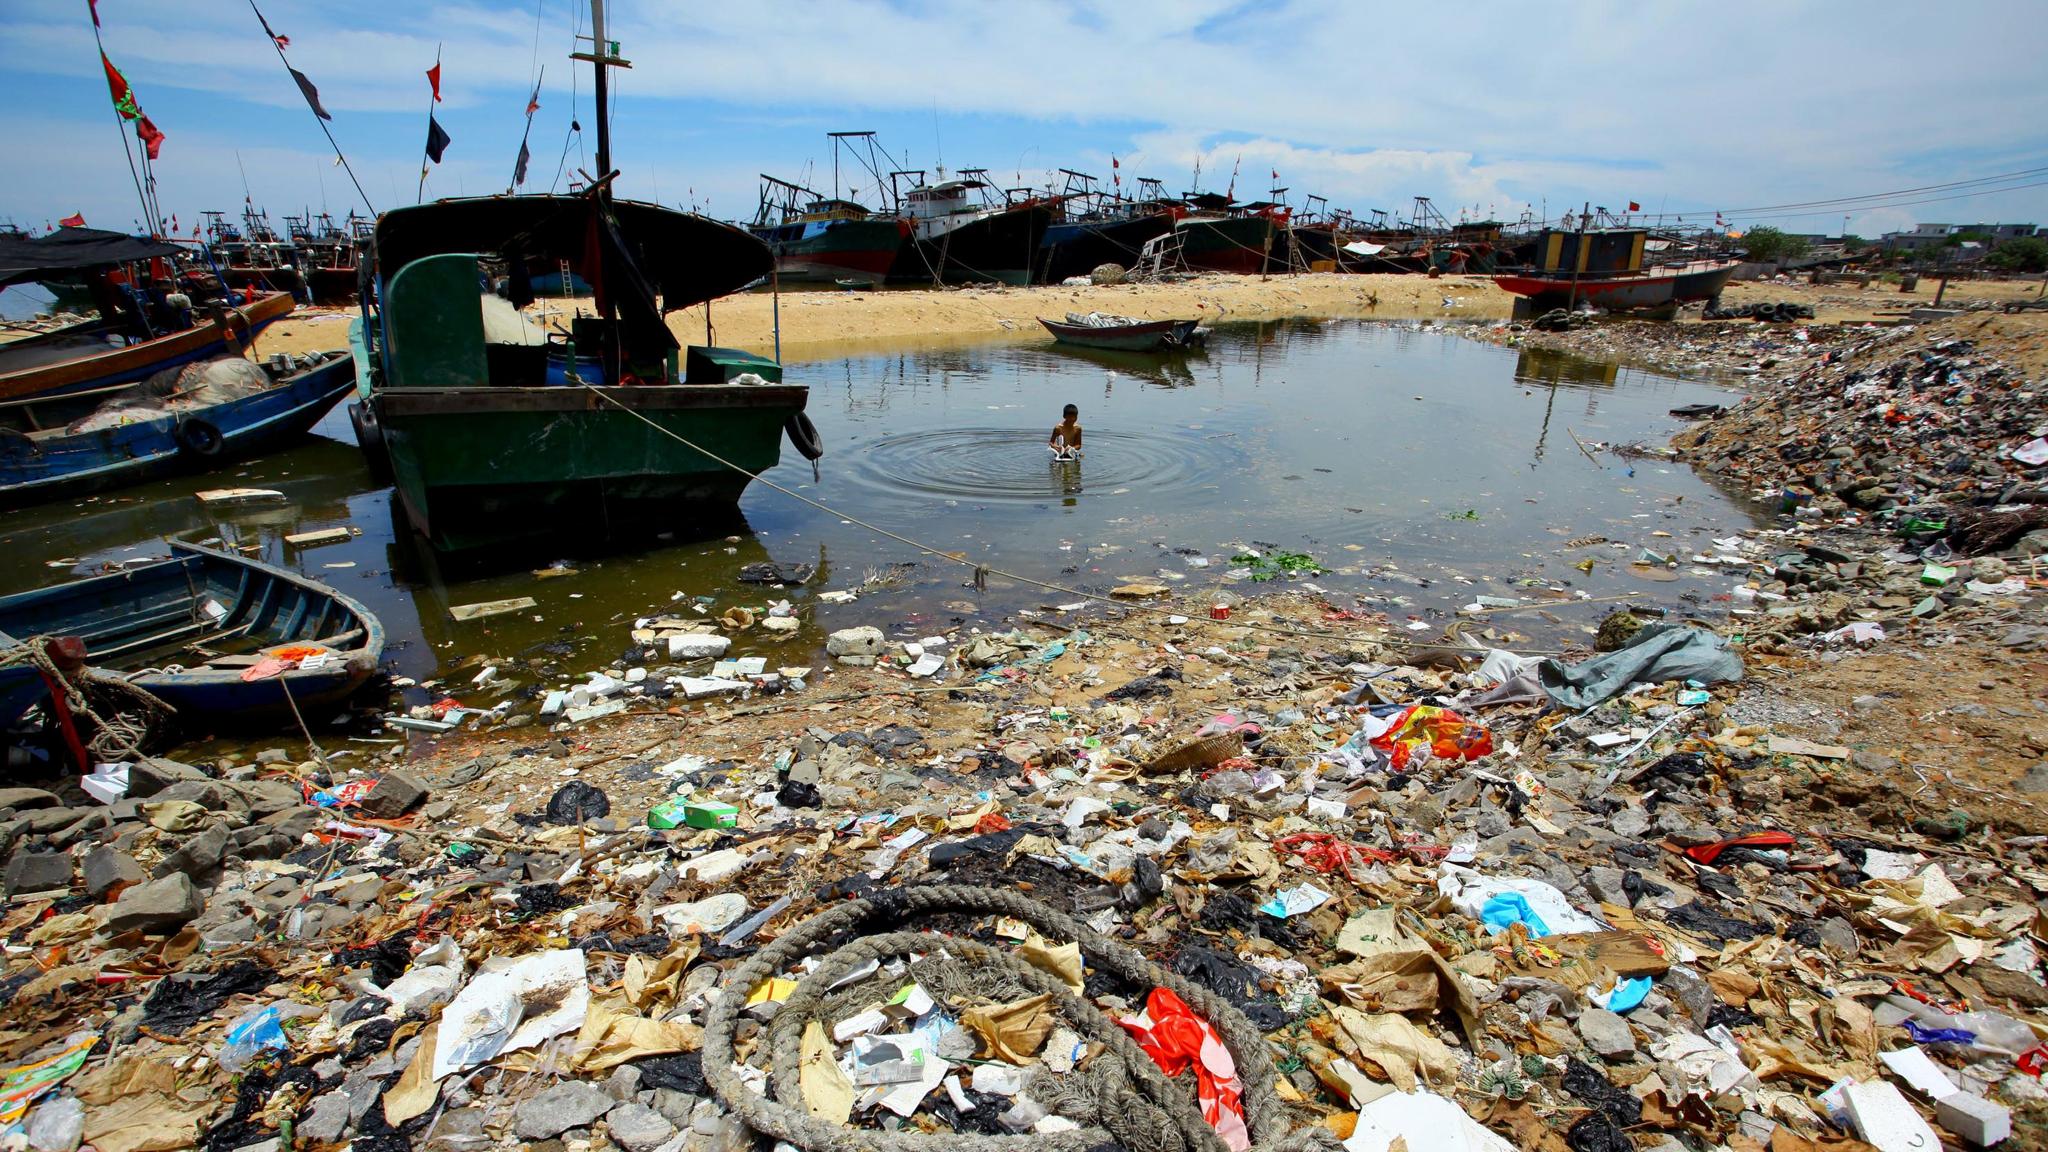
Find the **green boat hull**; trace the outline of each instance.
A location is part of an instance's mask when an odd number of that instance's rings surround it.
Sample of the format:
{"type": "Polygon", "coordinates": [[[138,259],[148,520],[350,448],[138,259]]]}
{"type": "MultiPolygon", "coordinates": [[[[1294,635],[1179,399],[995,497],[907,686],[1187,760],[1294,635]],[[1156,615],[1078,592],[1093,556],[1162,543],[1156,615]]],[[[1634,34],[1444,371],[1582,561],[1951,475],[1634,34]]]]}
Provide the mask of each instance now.
{"type": "Polygon", "coordinates": [[[785,422],[804,409],[808,389],[781,385],[675,385],[605,388],[601,396],[582,388],[397,389],[375,392],[371,404],[407,518],[440,551],[459,552],[533,540],[689,529],[730,515],[753,475],[778,464],[785,422]],[[741,472],[691,445],[715,452],[741,472]]]}

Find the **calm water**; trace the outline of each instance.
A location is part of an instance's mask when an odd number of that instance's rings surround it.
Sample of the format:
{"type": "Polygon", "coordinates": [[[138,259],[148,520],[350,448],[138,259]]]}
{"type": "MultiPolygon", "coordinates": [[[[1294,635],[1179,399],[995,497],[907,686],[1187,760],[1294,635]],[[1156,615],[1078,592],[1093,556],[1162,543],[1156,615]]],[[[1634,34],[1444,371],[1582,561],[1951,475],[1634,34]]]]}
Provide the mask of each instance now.
{"type": "MultiPolygon", "coordinates": [[[[1627,369],[1498,348],[1417,326],[1345,322],[1223,325],[1205,351],[1166,360],[1038,347],[997,346],[794,365],[789,378],[812,384],[810,411],[828,446],[819,483],[792,450],[770,478],[849,514],[993,567],[1100,592],[1138,578],[1194,588],[1226,579],[1231,556],[1249,546],[1308,552],[1333,569],[1316,585],[1397,617],[1442,622],[1476,595],[1528,596],[1536,582],[1601,595],[1724,590],[1680,572],[1678,583],[1649,584],[1625,570],[1637,547],[1688,552],[1751,522],[1746,513],[1682,466],[1582,454],[1572,440],[1662,443],[1678,425],[1668,408],[1728,399],[1722,389],[1627,369]],[[1054,464],[1043,444],[1064,403],[1079,405],[1088,451],[1080,464],[1054,464]],[[1565,540],[1597,533],[1632,547],[1565,551],[1565,540]],[[1572,567],[1588,555],[1602,557],[1591,575],[1572,567]]],[[[564,668],[601,666],[627,646],[630,621],[648,613],[765,604],[768,590],[736,581],[746,563],[816,564],[817,576],[793,597],[809,616],[804,633],[778,644],[757,629],[740,636],[734,652],[805,664],[826,631],[862,622],[923,632],[958,620],[998,625],[1006,611],[1070,599],[996,578],[982,594],[965,585],[966,572],[754,484],[742,506],[749,531],[736,539],[674,540],[602,558],[537,554],[519,569],[482,575],[444,570],[412,542],[389,491],[372,486],[339,408],[306,446],[215,476],[167,482],[0,517],[0,591],[56,582],[109,561],[163,553],[164,536],[259,541],[264,559],[306,572],[367,603],[389,628],[393,669],[421,677],[478,654],[506,657],[548,642],[574,647],[564,668]],[[233,485],[281,489],[287,504],[208,513],[192,492],[233,485]],[[523,595],[539,602],[531,612],[457,624],[449,606],[523,595]],[[815,604],[812,597],[888,572],[897,582],[846,606],[815,604]],[[339,525],[360,531],[351,541],[302,550],[285,547],[283,534],[339,525]],[[542,579],[531,571],[560,563],[574,573],[542,579]]],[[[1583,628],[1607,610],[1589,605],[1497,619],[1537,638],[1583,628]]]]}

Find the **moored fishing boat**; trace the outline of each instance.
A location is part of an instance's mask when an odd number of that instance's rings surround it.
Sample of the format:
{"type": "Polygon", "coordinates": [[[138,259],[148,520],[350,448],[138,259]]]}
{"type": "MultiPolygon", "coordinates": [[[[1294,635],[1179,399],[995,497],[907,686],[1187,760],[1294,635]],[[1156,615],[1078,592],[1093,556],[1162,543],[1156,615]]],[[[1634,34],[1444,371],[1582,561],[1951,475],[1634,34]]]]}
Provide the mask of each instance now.
{"type": "Polygon", "coordinates": [[[293,311],[290,296],[274,294],[218,301],[177,292],[167,260],[182,251],[176,244],[80,228],[65,228],[42,238],[0,237],[0,286],[59,278],[84,277],[101,312],[99,318],[0,345],[0,401],[102,389],[135,381],[165,369],[225,354],[240,354],[264,327],[293,311]]]}
{"type": "Polygon", "coordinates": [[[907,221],[873,214],[867,207],[851,200],[824,197],[811,190],[765,175],[760,205],[749,231],[769,245],[774,255],[776,276],[785,283],[884,282],[898,263],[912,229],[907,221]]]}
{"type": "MultiPolygon", "coordinates": [[[[334,353],[325,358],[308,360],[285,357],[262,367],[235,356],[168,370],[142,383],[125,386],[95,412],[65,425],[34,431],[0,430],[0,507],[14,507],[95,492],[173,475],[207,471],[281,446],[304,434],[352,388],[350,361],[334,353]]],[[[52,423],[41,411],[76,404],[76,397],[59,397],[0,404],[0,412],[40,426],[52,423]]]]}
{"type": "Polygon", "coordinates": [[[341,705],[376,672],[386,638],[382,624],[362,604],[312,579],[232,553],[172,540],[168,559],[128,565],[117,571],[0,598],[0,728],[14,733],[25,715],[40,707],[50,728],[60,729],[72,720],[50,704],[52,680],[60,677],[92,699],[98,683],[113,680],[147,694],[125,696],[169,707],[171,715],[151,717],[194,732],[291,726],[296,712],[313,716],[341,705]]]}
{"type": "Polygon", "coordinates": [[[983,171],[970,169],[959,174],[970,178],[918,185],[904,194],[902,214],[912,230],[912,246],[896,266],[895,279],[937,283],[988,282],[1022,285],[1029,282],[1042,237],[1051,224],[1058,198],[1029,196],[998,202],[973,198],[969,193],[989,191],[992,186],[979,178],[983,171]]]}
{"type": "Polygon", "coordinates": [[[1170,232],[1177,209],[1158,195],[1158,180],[1139,180],[1139,195],[1131,200],[1095,190],[1095,177],[1062,168],[1069,181],[1053,220],[1042,235],[1034,282],[1057,283],[1073,276],[1085,276],[1103,264],[1115,264],[1128,270],[1136,265],[1147,243],[1170,232]]]}
{"type": "Polygon", "coordinates": [[[1287,218],[1286,209],[1263,203],[1237,205],[1228,197],[1211,193],[1191,196],[1192,212],[1173,221],[1173,234],[1179,241],[1181,260],[1191,269],[1246,274],[1264,273],[1273,254],[1276,239],[1287,218]]]}

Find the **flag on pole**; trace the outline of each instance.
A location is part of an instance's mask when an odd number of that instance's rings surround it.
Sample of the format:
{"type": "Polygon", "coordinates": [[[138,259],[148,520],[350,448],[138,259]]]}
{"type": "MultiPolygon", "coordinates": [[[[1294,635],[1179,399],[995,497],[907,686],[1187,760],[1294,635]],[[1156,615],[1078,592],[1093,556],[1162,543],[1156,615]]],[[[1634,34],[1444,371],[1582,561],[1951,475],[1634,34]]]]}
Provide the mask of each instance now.
{"type": "Polygon", "coordinates": [[[1628,204],[1628,211],[1632,213],[1642,211],[1639,202],[1629,201],[1628,204]]]}
{"type": "Polygon", "coordinates": [[[135,123],[137,137],[143,144],[148,158],[152,160],[159,158],[161,145],[165,136],[142,111],[136,101],[132,88],[102,50],[101,57],[113,104],[120,118],[135,123]]]}
{"type": "Polygon", "coordinates": [[[441,80],[441,63],[437,56],[437,63],[425,72],[431,86],[433,100],[436,104],[442,101],[440,88],[441,80]]]}
{"type": "Polygon", "coordinates": [[[439,126],[437,121],[430,111],[429,128],[425,149],[426,157],[436,165],[441,162],[445,150],[452,141],[450,136],[439,126]]]}
{"type": "Polygon", "coordinates": [[[316,88],[305,74],[294,68],[287,68],[311,109],[317,117],[323,120],[331,121],[333,117],[323,106],[316,88]]]}
{"type": "Polygon", "coordinates": [[[92,20],[95,28],[101,27],[99,16],[97,10],[97,0],[87,0],[92,20]]]}
{"type": "Polygon", "coordinates": [[[58,221],[60,227],[85,227],[85,220],[81,213],[74,213],[73,215],[62,218],[58,221]]]}
{"type": "Polygon", "coordinates": [[[515,189],[525,181],[530,159],[530,153],[527,142],[523,140],[515,163],[514,182],[515,189]]]}

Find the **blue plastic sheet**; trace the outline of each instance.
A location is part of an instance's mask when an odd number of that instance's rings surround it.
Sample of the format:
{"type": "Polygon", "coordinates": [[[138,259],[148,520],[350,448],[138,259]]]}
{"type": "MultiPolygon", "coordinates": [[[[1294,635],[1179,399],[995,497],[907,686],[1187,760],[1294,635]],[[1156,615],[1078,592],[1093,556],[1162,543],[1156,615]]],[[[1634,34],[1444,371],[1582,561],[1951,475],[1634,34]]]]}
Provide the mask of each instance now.
{"type": "Polygon", "coordinates": [[[1525,924],[1531,938],[1550,935],[1550,928],[1532,908],[1524,896],[1515,892],[1502,892],[1488,899],[1481,909],[1481,918],[1496,934],[1516,923],[1525,924]]]}
{"type": "Polygon", "coordinates": [[[1916,1043],[1949,1043],[1973,1045],[1977,1038],[1976,1033],[1963,1029],[1941,1028],[1931,1028],[1922,1026],[1909,1017],[1903,1023],[1909,1034],[1916,1043]]]}
{"type": "Polygon", "coordinates": [[[1616,985],[1610,990],[1591,996],[1590,999],[1596,1006],[1618,1014],[1625,1013],[1641,1004],[1652,986],[1652,980],[1646,976],[1618,979],[1616,985]]]}

